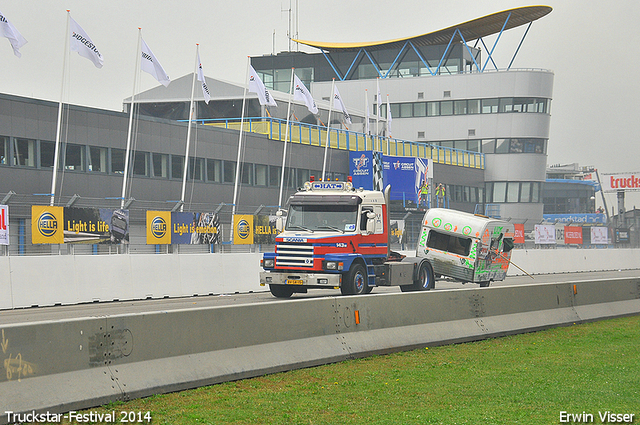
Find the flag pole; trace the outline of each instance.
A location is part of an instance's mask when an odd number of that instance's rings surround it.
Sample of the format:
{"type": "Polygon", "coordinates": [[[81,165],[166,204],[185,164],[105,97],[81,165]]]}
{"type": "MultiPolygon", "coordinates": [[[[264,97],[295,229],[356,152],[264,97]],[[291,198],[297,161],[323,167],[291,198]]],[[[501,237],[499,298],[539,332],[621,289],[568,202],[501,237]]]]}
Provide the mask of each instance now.
{"type": "MultiPolygon", "coordinates": [[[[237,193],[239,180],[240,168],[241,151],[242,145],[243,127],[243,123],[245,112],[245,107],[246,99],[247,89],[246,85],[243,94],[242,110],[241,117],[241,122],[239,134],[238,150],[236,168],[236,173],[235,180],[233,201],[232,212],[232,220],[234,215],[235,217],[237,198],[237,193]]],[[[245,81],[246,82],[248,81],[249,75],[250,58],[251,57],[247,56],[247,63],[245,81]]]]}
{"type": "MultiPolygon", "coordinates": [[[[376,81],[377,85],[377,89],[376,100],[377,104],[376,119],[376,139],[378,140],[380,147],[380,151],[382,151],[382,143],[379,137],[379,125],[380,109],[381,103],[380,96],[379,81],[379,77],[377,77],[376,81]]],[[[386,154],[389,154],[388,150],[386,154]]]]}
{"type": "Polygon", "coordinates": [[[289,97],[287,115],[285,135],[283,156],[282,163],[281,178],[279,195],[278,206],[279,210],[282,206],[282,200],[284,181],[287,144],[289,133],[289,129],[291,109],[291,106],[293,94],[294,70],[296,69],[292,67],[291,74],[290,96],[289,97]]]}
{"type": "Polygon", "coordinates": [[[60,99],[59,104],[57,120],[56,140],[55,144],[53,170],[51,192],[50,206],[53,206],[55,202],[55,198],[57,174],[59,163],[59,157],[61,133],[62,114],[63,108],[64,84],[67,71],[67,57],[69,56],[70,18],[70,10],[67,10],[67,19],[65,37],[62,78],[60,99]]]}
{"type": "MultiPolygon", "coordinates": [[[[365,127],[364,125],[365,140],[365,142],[367,138],[369,138],[369,120],[368,99],[368,91],[369,90],[365,89],[365,127]]],[[[375,146],[372,142],[372,150],[375,150],[375,146]]],[[[366,149],[366,142],[365,144],[365,151],[366,149]]]]}
{"type": "Polygon", "coordinates": [[[186,184],[188,167],[188,163],[189,153],[192,122],[193,117],[194,113],[194,97],[195,83],[197,71],[199,65],[198,62],[199,44],[196,44],[196,52],[195,65],[192,82],[192,88],[190,100],[189,115],[187,136],[184,167],[183,174],[182,190],[180,199],[181,203],[180,208],[180,212],[183,212],[186,184]]]}
{"type": "Polygon", "coordinates": [[[326,167],[327,153],[330,140],[330,121],[334,100],[335,94],[334,96],[335,84],[335,77],[332,80],[329,111],[327,125],[327,134],[325,146],[324,158],[323,163],[322,178],[323,182],[325,178],[326,167]]]}
{"type": "Polygon", "coordinates": [[[129,164],[130,151],[132,132],[136,90],[139,73],[141,52],[141,29],[139,26],[138,31],[137,51],[132,98],[131,96],[130,113],[125,157],[125,165],[123,179],[121,202],[121,209],[124,209],[126,190],[126,186],[129,164]]]}

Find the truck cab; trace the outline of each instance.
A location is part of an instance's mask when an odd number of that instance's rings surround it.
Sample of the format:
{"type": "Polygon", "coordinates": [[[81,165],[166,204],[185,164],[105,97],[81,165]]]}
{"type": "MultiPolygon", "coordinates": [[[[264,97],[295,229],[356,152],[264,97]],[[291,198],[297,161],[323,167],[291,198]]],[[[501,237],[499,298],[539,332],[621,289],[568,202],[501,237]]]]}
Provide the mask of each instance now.
{"type": "Polygon", "coordinates": [[[288,214],[276,239],[275,253],[265,253],[261,262],[264,271],[260,273],[260,285],[268,285],[273,295],[277,297],[288,297],[297,292],[307,292],[307,288],[340,288],[343,295],[368,293],[376,283],[374,265],[383,263],[388,258],[388,234],[386,201],[383,192],[355,189],[350,182],[306,182],[300,191],[290,197],[288,214]]]}

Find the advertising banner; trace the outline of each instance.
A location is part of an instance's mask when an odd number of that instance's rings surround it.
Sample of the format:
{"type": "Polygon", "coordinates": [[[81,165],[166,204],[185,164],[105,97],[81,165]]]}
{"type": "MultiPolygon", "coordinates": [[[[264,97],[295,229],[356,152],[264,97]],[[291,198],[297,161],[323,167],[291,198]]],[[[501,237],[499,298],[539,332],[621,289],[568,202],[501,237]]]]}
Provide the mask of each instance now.
{"type": "Polygon", "coordinates": [[[253,226],[254,216],[252,215],[234,215],[233,220],[233,244],[254,244],[254,239],[253,226]]]}
{"type": "Polygon", "coordinates": [[[591,227],[591,244],[608,244],[608,227],[602,226],[600,227],[591,227]]]}
{"type": "Polygon", "coordinates": [[[606,224],[606,218],[605,214],[597,213],[576,213],[572,214],[543,214],[544,219],[549,222],[555,222],[569,224],[567,223],[584,224],[606,224]]]}
{"type": "Polygon", "coordinates": [[[276,216],[260,215],[256,215],[254,218],[254,244],[275,244],[275,238],[278,233],[276,227],[276,216]]]}
{"type": "Polygon", "coordinates": [[[32,244],[60,244],[64,243],[63,208],[64,207],[40,206],[32,205],[32,215],[31,219],[32,225],[32,244]]]}
{"type": "MultiPolygon", "coordinates": [[[[359,188],[361,187],[366,190],[374,190],[374,171],[373,167],[374,161],[374,151],[350,151],[350,173],[354,187],[359,188]]],[[[382,180],[382,175],[380,167],[379,167],[380,180],[382,180]]]]}
{"type": "Polygon", "coordinates": [[[601,188],[605,192],[616,192],[620,190],[629,191],[640,191],[640,172],[633,173],[622,173],[602,174],[601,188]]]}
{"type": "Polygon", "coordinates": [[[8,205],[0,205],[0,245],[9,245],[9,222],[8,205]]]}
{"type": "Polygon", "coordinates": [[[108,209],[63,207],[64,231],[64,243],[83,243],[87,244],[110,243],[116,244],[129,242],[129,211],[120,209],[108,209]]]}
{"type": "Polygon", "coordinates": [[[420,190],[423,181],[433,178],[433,165],[432,160],[411,157],[389,156],[383,156],[383,168],[384,186],[391,184],[390,200],[396,200],[411,201],[417,204],[420,190]]]}
{"type": "Polygon", "coordinates": [[[390,220],[390,229],[389,242],[393,244],[397,243],[398,244],[402,244],[403,242],[405,226],[405,220],[390,220]]]}
{"type": "Polygon", "coordinates": [[[579,245],[583,244],[582,227],[578,226],[565,226],[564,231],[564,239],[566,244],[575,244],[579,245]]]}
{"type": "Polygon", "coordinates": [[[556,244],[555,238],[556,234],[555,233],[555,225],[535,225],[535,244],[556,244]]]}
{"type": "Polygon", "coordinates": [[[514,226],[515,235],[514,238],[514,243],[519,244],[524,244],[525,242],[524,227],[524,223],[515,223],[514,226]]]}
{"type": "Polygon", "coordinates": [[[556,244],[561,245],[565,245],[565,235],[564,237],[565,226],[561,224],[556,224],[554,225],[555,229],[555,236],[556,244]]]}
{"type": "Polygon", "coordinates": [[[146,211],[146,244],[171,244],[172,233],[171,232],[171,211],[146,211]]]}
{"type": "Polygon", "coordinates": [[[171,212],[171,244],[216,244],[221,242],[221,230],[218,214],[208,213],[178,212],[171,212]]]}

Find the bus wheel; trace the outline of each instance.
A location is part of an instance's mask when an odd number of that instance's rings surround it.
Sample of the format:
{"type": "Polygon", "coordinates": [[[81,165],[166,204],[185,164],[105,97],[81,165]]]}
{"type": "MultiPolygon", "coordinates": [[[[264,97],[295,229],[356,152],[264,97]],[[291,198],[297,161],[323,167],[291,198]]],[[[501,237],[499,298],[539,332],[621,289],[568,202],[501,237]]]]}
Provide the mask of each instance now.
{"type": "Polygon", "coordinates": [[[285,285],[269,285],[270,291],[272,295],[278,298],[289,298],[291,297],[293,293],[293,289],[288,287],[285,285]]]}
{"type": "Polygon", "coordinates": [[[341,293],[344,295],[358,295],[367,293],[367,277],[365,269],[361,264],[353,264],[346,276],[346,278],[341,287],[341,293]]]}
{"type": "Polygon", "coordinates": [[[417,277],[412,286],[413,290],[418,291],[422,291],[431,290],[435,288],[435,278],[432,266],[428,261],[424,261],[420,266],[417,277]]]}

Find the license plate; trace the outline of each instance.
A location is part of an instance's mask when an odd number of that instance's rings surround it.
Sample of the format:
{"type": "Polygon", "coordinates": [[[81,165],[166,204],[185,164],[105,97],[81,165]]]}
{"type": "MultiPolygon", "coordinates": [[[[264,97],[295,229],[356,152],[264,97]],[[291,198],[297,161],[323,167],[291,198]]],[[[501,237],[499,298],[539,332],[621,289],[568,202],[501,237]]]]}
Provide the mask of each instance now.
{"type": "Polygon", "coordinates": [[[291,285],[303,285],[303,280],[287,279],[286,282],[286,284],[291,285]]]}

